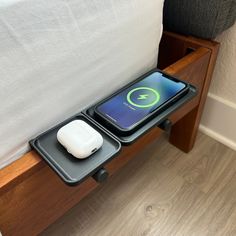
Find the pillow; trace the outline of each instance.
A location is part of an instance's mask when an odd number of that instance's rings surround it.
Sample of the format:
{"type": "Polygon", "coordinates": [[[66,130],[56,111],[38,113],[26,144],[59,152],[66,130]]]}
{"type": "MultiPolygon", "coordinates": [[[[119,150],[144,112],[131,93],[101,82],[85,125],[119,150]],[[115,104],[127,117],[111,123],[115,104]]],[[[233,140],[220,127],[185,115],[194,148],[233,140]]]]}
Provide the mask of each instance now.
{"type": "Polygon", "coordinates": [[[191,35],[199,37],[208,39],[212,39],[222,32],[228,28],[233,25],[236,19],[236,0],[190,0],[166,0],[164,8],[164,26],[166,30],[177,32],[187,35],[191,35]]]}

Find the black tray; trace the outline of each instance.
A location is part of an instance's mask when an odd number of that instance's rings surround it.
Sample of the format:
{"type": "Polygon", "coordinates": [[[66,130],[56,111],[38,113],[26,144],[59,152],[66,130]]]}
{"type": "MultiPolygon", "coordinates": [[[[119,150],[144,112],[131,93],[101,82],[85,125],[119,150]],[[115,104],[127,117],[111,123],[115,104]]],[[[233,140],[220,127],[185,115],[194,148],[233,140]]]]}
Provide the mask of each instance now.
{"type": "MultiPolygon", "coordinates": [[[[182,106],[189,101],[194,97],[197,95],[197,90],[194,86],[190,85],[190,88],[187,94],[186,93],[183,97],[176,101],[170,106],[165,110],[160,113],[160,114],[153,118],[148,122],[132,134],[127,136],[124,136],[116,134],[108,127],[103,126],[104,131],[105,130],[112,135],[124,145],[129,145],[136,141],[139,138],[149,131],[149,130],[155,126],[161,126],[162,123],[167,119],[168,119],[168,116],[177,110],[182,106]]],[[[94,115],[94,109],[95,105],[94,105],[89,108],[88,108],[81,112],[83,113],[91,119],[94,123],[99,124],[99,122],[94,115]]]]}
{"type": "Polygon", "coordinates": [[[119,152],[121,148],[120,142],[110,135],[106,130],[102,129],[100,125],[83,115],[80,113],[67,120],[42,134],[36,138],[30,141],[30,145],[39,153],[50,166],[67,184],[72,185],[78,184],[86,178],[93,175],[109,160],[116,156],[119,152]],[[63,126],[76,119],[79,119],[85,121],[99,132],[103,136],[104,142],[102,147],[96,152],[87,159],[81,160],[75,158],[70,154],[66,150],[57,140],[57,131],[63,126]]]}
{"type": "Polygon", "coordinates": [[[102,168],[105,164],[118,154],[121,148],[121,144],[128,145],[134,142],[143,135],[155,126],[159,126],[161,128],[167,124],[166,121],[170,115],[170,114],[174,112],[197,95],[197,89],[193,86],[191,84],[188,93],[178,100],[173,102],[170,106],[149,121],[131,135],[127,136],[118,135],[113,131],[101,124],[96,119],[94,115],[94,105],[86,109],[51,129],[40,135],[36,138],[30,141],[31,146],[35,149],[56,173],[62,178],[64,182],[70,185],[74,185],[78,184],[88,177],[93,176],[96,181],[101,182],[106,178],[107,172],[102,168]],[[77,159],[67,152],[61,144],[57,140],[57,131],[63,126],[76,119],[82,119],[98,131],[103,136],[104,142],[102,148],[86,159],[82,160],[77,159]]]}

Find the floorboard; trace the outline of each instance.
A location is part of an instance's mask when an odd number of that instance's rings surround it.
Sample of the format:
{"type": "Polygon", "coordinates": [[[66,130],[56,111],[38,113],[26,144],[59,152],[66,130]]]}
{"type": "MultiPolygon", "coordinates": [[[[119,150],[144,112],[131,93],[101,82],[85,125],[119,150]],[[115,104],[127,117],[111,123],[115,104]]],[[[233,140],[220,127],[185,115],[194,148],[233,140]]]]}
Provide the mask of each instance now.
{"type": "Polygon", "coordinates": [[[43,232],[41,236],[81,235],[92,236],[130,236],[134,235],[149,236],[160,236],[178,235],[195,236],[236,235],[236,153],[232,150],[203,134],[199,133],[195,147],[190,154],[183,153],[167,142],[164,138],[149,146],[119,172],[98,188],[65,215],[43,232]]]}

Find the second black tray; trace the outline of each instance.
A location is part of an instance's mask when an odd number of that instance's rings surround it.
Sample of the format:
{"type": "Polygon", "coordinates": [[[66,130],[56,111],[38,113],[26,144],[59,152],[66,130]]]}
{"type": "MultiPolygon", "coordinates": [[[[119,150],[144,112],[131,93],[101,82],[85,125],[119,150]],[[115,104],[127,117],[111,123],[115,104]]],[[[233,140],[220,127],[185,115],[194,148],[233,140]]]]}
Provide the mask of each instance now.
{"type": "MultiPolygon", "coordinates": [[[[181,98],[175,102],[165,110],[163,111],[140,128],[132,134],[127,136],[120,135],[114,134],[114,132],[107,127],[106,128],[103,124],[103,129],[104,129],[112,135],[124,145],[129,145],[136,141],[139,138],[146,133],[152,128],[155,126],[158,126],[162,124],[168,117],[171,114],[177,110],[182,106],[189,101],[194,97],[197,95],[197,90],[194,86],[190,85],[190,88],[187,94],[186,94],[181,98]]],[[[83,113],[90,118],[94,122],[98,124],[99,124],[99,122],[94,115],[94,109],[95,105],[94,105],[89,108],[85,109],[82,113],[83,113]]]]}

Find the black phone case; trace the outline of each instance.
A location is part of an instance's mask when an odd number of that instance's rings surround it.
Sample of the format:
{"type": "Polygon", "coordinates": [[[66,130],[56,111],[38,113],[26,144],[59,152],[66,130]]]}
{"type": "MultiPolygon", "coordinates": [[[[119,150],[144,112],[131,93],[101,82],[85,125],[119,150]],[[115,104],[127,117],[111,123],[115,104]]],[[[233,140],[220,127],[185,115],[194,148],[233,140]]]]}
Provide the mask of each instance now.
{"type": "Polygon", "coordinates": [[[136,131],[142,126],[152,119],[154,117],[161,113],[164,110],[168,108],[172,104],[177,101],[187,93],[190,88],[190,84],[183,81],[164,72],[157,69],[154,69],[143,75],[137,79],[133,81],[124,87],[123,87],[104,99],[95,105],[94,110],[94,115],[98,121],[107,127],[109,127],[110,130],[119,135],[125,136],[129,136],[130,135],[136,131]],[[124,91],[124,90],[155,72],[159,72],[166,76],[168,78],[175,81],[184,83],[186,86],[185,90],[181,93],[176,95],[169,100],[163,104],[156,110],[152,113],[150,114],[144,119],[135,125],[135,127],[126,130],[121,128],[113,122],[108,118],[101,114],[97,111],[97,107],[104,103],[113,97],[124,91]]]}

